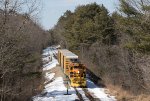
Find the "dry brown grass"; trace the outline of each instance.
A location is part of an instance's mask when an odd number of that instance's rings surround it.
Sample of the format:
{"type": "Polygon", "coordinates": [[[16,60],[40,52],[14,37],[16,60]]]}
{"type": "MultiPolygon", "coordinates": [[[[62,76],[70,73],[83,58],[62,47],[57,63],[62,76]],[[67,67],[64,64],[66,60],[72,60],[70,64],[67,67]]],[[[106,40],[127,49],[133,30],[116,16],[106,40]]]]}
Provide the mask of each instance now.
{"type": "Polygon", "coordinates": [[[150,101],[150,94],[148,95],[144,94],[138,95],[136,96],[131,93],[132,92],[126,91],[120,87],[118,86],[114,86],[110,84],[108,86],[107,84],[107,88],[110,90],[106,90],[106,93],[110,93],[108,94],[115,96],[117,100],[118,101],[150,101]]]}
{"type": "Polygon", "coordinates": [[[146,95],[142,94],[136,97],[135,98],[133,101],[150,101],[150,95],[146,95]]]}

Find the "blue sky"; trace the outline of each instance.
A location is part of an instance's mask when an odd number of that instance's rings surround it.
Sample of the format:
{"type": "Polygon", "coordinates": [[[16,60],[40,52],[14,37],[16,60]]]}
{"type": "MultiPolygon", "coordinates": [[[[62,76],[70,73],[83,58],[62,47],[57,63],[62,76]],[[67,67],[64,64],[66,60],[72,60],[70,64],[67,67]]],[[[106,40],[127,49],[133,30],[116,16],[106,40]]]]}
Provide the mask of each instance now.
{"type": "Polygon", "coordinates": [[[60,16],[64,14],[63,13],[67,10],[75,11],[73,10],[79,5],[87,4],[95,2],[98,4],[102,4],[108,9],[110,13],[116,10],[118,0],[43,0],[43,8],[41,14],[41,21],[40,21],[44,29],[48,30],[49,29],[53,27],[54,27],[54,26],[57,22],[60,16]]]}

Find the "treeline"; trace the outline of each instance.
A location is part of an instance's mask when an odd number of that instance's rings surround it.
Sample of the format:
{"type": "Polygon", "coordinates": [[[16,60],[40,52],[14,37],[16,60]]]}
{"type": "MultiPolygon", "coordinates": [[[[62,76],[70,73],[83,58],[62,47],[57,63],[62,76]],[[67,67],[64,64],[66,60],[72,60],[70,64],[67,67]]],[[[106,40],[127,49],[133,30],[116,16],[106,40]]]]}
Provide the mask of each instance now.
{"type": "Polygon", "coordinates": [[[64,48],[68,48],[78,54],[83,62],[85,63],[90,70],[94,72],[97,76],[101,77],[106,84],[110,84],[122,87],[122,88],[132,92],[132,94],[136,94],[147,93],[149,94],[150,90],[150,80],[149,67],[150,63],[148,62],[150,57],[149,58],[150,48],[150,0],[120,0],[119,6],[119,10],[110,14],[106,8],[102,5],[99,5],[95,3],[84,5],[78,6],[73,13],[69,10],[65,12],[63,16],[61,16],[57,24],[54,29],[50,30],[55,43],[61,44],[64,48]]]}
{"type": "Polygon", "coordinates": [[[47,46],[48,46],[50,39],[50,34],[42,29],[37,23],[33,22],[33,21],[30,16],[29,13],[21,14],[15,11],[17,7],[19,7],[26,3],[20,3],[24,1],[20,1],[12,2],[5,0],[7,1],[1,1],[0,3],[1,7],[5,7],[0,10],[0,101],[29,101],[33,95],[41,90],[40,84],[43,82],[42,79],[42,75],[41,66],[42,68],[41,56],[42,50],[47,46]],[[3,6],[1,5],[6,4],[3,6]]]}
{"type": "MultiPolygon", "coordinates": [[[[61,43],[65,45],[71,49],[75,49],[79,47],[82,44],[88,44],[90,45],[96,42],[100,41],[106,44],[113,43],[117,42],[116,41],[116,35],[114,35],[113,20],[109,15],[107,9],[103,6],[104,5],[100,6],[95,3],[93,4],[91,4],[77,7],[77,8],[73,14],[71,11],[66,11],[62,17],[60,18],[58,23],[55,27],[53,31],[55,32],[53,33],[60,33],[65,37],[60,40],[64,40],[63,39],[65,40],[61,43]],[[109,39],[108,36],[111,37],[113,37],[112,40],[107,40],[109,39]],[[67,40],[67,44],[66,43],[67,40]]],[[[59,34],[58,36],[58,41],[59,39],[59,34]]]]}

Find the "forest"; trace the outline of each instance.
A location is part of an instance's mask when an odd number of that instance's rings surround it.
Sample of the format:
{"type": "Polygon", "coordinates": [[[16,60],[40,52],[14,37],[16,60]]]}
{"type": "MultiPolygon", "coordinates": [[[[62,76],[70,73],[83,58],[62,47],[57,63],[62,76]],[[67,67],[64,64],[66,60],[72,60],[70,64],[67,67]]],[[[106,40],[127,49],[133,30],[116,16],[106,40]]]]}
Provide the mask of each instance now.
{"type": "Polygon", "coordinates": [[[150,0],[119,0],[119,5],[118,9],[114,12],[110,14],[104,5],[99,4],[95,3],[85,5],[81,5],[76,8],[74,12],[68,10],[60,17],[58,22],[53,29],[49,30],[49,33],[51,33],[52,40],[51,41],[56,44],[60,44],[63,48],[67,48],[72,51],[79,55],[81,60],[87,67],[90,70],[99,77],[103,79],[97,83],[104,83],[107,87],[113,91],[114,89],[118,91],[117,96],[120,101],[130,101],[132,98],[135,101],[148,101],[150,92],[150,67],[149,69],[150,63],[150,0]]]}
{"type": "Polygon", "coordinates": [[[119,5],[115,12],[110,13],[106,7],[102,4],[93,3],[79,6],[73,11],[67,10],[59,19],[57,24],[51,30],[45,31],[40,24],[36,19],[40,4],[39,0],[0,0],[0,101],[30,101],[33,96],[39,94],[43,89],[44,80],[42,72],[42,50],[51,45],[61,45],[62,48],[66,48],[78,55],[82,63],[84,63],[90,71],[101,79],[97,81],[97,85],[104,84],[116,98],[117,100],[122,101],[148,101],[150,98],[150,0],[119,0],[119,5]]]}
{"type": "Polygon", "coordinates": [[[32,17],[33,13],[37,12],[37,5],[34,4],[38,1],[34,2],[31,0],[30,2],[21,0],[20,1],[16,0],[11,1],[5,0],[0,0],[0,101],[29,101],[34,94],[35,96],[35,93],[39,92],[43,89],[39,86],[41,85],[43,81],[41,68],[42,66],[41,56],[42,50],[50,44],[50,35],[48,32],[43,30],[39,24],[34,21],[32,17]],[[21,8],[27,6],[25,5],[30,5],[28,10],[24,12],[21,8]]]}

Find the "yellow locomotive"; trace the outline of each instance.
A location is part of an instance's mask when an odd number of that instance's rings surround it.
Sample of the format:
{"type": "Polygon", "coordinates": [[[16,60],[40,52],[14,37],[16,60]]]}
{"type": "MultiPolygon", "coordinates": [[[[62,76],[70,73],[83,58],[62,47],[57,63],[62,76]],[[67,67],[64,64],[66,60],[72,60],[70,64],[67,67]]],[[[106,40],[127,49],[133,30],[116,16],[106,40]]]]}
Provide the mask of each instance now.
{"type": "Polygon", "coordinates": [[[58,61],[60,65],[63,69],[64,73],[67,75],[70,80],[70,83],[72,87],[85,87],[86,85],[86,67],[82,64],[79,62],[78,56],[73,53],[70,51],[66,49],[61,49],[59,50],[58,51],[58,61]]]}

